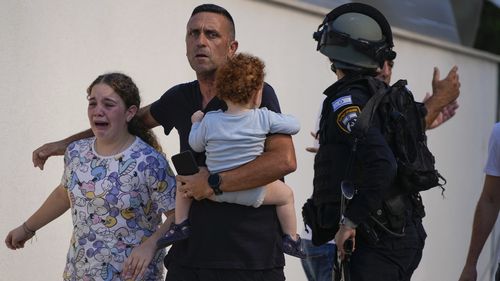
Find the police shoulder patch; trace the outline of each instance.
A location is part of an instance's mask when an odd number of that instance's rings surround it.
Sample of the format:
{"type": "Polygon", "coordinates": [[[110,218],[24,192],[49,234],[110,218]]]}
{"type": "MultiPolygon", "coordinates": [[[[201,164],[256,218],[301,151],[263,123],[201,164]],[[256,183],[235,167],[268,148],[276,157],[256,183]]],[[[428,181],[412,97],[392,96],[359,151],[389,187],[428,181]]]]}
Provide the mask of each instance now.
{"type": "Polygon", "coordinates": [[[352,99],[350,95],[348,96],[344,96],[337,99],[332,102],[331,104],[334,112],[336,111],[340,108],[347,105],[351,105],[352,103],[352,99]]]}
{"type": "Polygon", "coordinates": [[[360,115],[361,111],[359,107],[357,106],[349,106],[341,111],[337,116],[337,124],[341,130],[347,133],[351,133],[352,128],[356,122],[359,115],[360,115]]]}

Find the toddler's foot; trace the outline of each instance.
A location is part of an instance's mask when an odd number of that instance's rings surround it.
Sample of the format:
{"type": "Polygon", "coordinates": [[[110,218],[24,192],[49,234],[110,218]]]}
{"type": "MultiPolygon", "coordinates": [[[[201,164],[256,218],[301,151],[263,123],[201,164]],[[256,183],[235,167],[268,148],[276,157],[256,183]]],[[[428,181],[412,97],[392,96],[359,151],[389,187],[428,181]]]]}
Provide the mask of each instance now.
{"type": "Polygon", "coordinates": [[[163,248],[168,246],[178,241],[183,240],[189,237],[190,233],[190,226],[188,221],[187,219],[182,222],[183,223],[178,224],[172,223],[169,230],[168,231],[165,235],[164,237],[160,238],[157,242],[157,247],[159,248],[163,248]]]}
{"type": "Polygon", "coordinates": [[[301,241],[301,239],[297,234],[297,240],[293,240],[291,236],[287,234],[287,235],[283,236],[282,240],[283,242],[283,250],[286,254],[297,257],[302,259],[306,257],[306,255],[303,249],[301,241]]]}

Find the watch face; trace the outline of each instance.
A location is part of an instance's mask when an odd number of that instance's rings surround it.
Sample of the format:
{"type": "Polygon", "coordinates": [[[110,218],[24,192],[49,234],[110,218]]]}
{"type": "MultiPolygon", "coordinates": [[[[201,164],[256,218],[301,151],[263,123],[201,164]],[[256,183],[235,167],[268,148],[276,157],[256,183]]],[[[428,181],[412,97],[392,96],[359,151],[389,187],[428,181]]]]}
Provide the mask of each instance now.
{"type": "Polygon", "coordinates": [[[220,176],[217,174],[211,174],[208,179],[208,182],[211,187],[218,187],[220,184],[220,176]]]}
{"type": "Polygon", "coordinates": [[[208,182],[209,186],[213,189],[215,194],[218,195],[222,193],[222,192],[219,188],[219,187],[221,183],[221,177],[218,175],[220,174],[211,174],[208,178],[208,182]]]}

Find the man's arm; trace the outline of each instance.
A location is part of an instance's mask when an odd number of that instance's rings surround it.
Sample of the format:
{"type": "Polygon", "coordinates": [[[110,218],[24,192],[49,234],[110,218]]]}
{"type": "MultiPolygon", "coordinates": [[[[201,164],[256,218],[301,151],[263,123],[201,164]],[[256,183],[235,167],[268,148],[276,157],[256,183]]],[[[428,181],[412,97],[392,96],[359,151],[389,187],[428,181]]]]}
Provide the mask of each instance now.
{"type": "Polygon", "coordinates": [[[500,207],[500,177],[486,175],[482,193],[480,198],[477,204],[474,219],[470,244],[466,262],[459,280],[462,281],[476,280],[477,276],[476,266],[477,266],[478,259],[485,243],[496,221],[500,207]]]}
{"type": "Polygon", "coordinates": [[[434,128],[433,123],[445,107],[454,103],[458,97],[460,93],[459,89],[460,85],[458,73],[458,67],[454,66],[450,71],[445,79],[439,81],[440,75],[439,68],[434,68],[433,80],[432,81],[433,95],[428,98],[425,102],[426,110],[427,108],[426,123],[426,128],[434,128]]]}
{"type": "MultiPolygon", "coordinates": [[[[252,161],[242,166],[232,170],[221,172],[220,174],[222,181],[220,188],[223,192],[238,191],[262,186],[281,178],[296,170],[296,158],[291,136],[278,134],[267,137],[265,145],[265,152],[252,161]]],[[[185,184],[178,185],[179,191],[187,194],[187,196],[193,197],[198,200],[206,198],[213,195],[213,191],[208,185],[207,179],[209,175],[207,169],[201,169],[199,173],[189,176],[177,176],[177,181],[185,184]]]]}
{"type": "Polygon", "coordinates": [[[150,108],[151,108],[151,104],[144,107],[140,108],[138,112],[137,113],[137,117],[143,122],[146,127],[146,128],[151,129],[156,127],[160,125],[156,120],[151,113],[150,108]]]}
{"type": "Polygon", "coordinates": [[[264,153],[253,161],[250,162],[240,168],[221,173],[222,181],[221,189],[224,191],[234,191],[243,190],[265,185],[279,179],[296,170],[296,159],[292,139],[290,135],[276,134],[268,137],[266,140],[264,153]]]}
{"type": "MultiPolygon", "coordinates": [[[[91,129],[86,130],[81,132],[70,136],[62,140],[57,141],[45,144],[33,151],[32,156],[32,161],[35,167],[39,167],[42,171],[46,161],[49,157],[59,155],[63,155],[68,145],[73,142],[82,139],[91,137],[94,135],[91,129]]],[[[146,127],[151,129],[159,125],[153,117],[150,112],[150,105],[142,108],[138,111],[137,116],[139,118],[143,121],[146,127]]]]}
{"type": "Polygon", "coordinates": [[[73,135],[62,140],[57,141],[48,143],[45,144],[33,151],[32,156],[32,160],[34,167],[38,167],[42,170],[47,159],[52,156],[63,155],[68,145],[74,141],[81,139],[87,138],[93,136],[93,133],[91,129],[86,130],[81,132],[73,135]]]}

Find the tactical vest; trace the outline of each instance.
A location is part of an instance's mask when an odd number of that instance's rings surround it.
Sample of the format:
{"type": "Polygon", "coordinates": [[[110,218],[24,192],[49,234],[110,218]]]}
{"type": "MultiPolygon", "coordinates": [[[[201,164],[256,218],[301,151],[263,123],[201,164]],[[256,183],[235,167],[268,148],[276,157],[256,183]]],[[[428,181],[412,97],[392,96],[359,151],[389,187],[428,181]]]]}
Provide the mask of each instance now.
{"type": "Polygon", "coordinates": [[[411,210],[417,218],[425,216],[419,192],[437,186],[443,187],[440,179],[444,180],[434,167],[434,157],[427,147],[425,132],[425,107],[421,104],[415,102],[412,94],[406,87],[406,81],[402,80],[389,87],[372,77],[358,77],[342,85],[337,89],[337,93],[328,97],[323,104],[322,117],[320,123],[320,147],[315,159],[314,169],[315,169],[313,201],[317,209],[318,223],[320,227],[327,227],[332,231],[336,232],[338,228],[333,225],[338,223],[340,216],[340,200],[342,195],[339,184],[347,173],[356,173],[357,166],[353,165],[354,171],[338,171],[332,173],[335,159],[348,159],[353,155],[346,155],[350,150],[331,144],[331,132],[326,120],[332,112],[330,104],[342,92],[348,88],[359,88],[371,97],[359,116],[353,131],[353,136],[362,139],[364,133],[371,124],[374,115],[378,114],[381,122],[380,129],[397,160],[398,166],[397,178],[386,196],[383,209],[373,211],[371,215],[373,219],[370,225],[363,228],[374,227],[374,221],[387,231],[404,229],[406,211],[411,210]]]}

